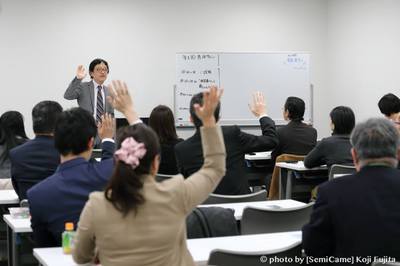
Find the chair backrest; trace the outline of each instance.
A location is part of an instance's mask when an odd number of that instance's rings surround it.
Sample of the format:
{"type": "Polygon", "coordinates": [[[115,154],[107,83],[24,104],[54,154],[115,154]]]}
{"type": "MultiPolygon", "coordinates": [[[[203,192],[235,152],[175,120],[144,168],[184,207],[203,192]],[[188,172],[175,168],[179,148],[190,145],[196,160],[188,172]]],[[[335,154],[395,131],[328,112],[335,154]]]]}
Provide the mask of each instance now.
{"type": "Polygon", "coordinates": [[[159,172],[155,177],[155,178],[157,182],[161,182],[168,179],[172,178],[174,175],[159,174],[159,172]]]}
{"type": "Polygon", "coordinates": [[[329,174],[329,180],[331,180],[336,177],[334,176],[339,174],[341,175],[352,174],[356,172],[355,166],[349,165],[333,164],[330,169],[329,174]]]}
{"type": "Polygon", "coordinates": [[[300,243],[296,243],[282,250],[271,253],[259,252],[239,252],[224,250],[216,249],[211,252],[208,261],[208,265],[219,266],[253,266],[270,265],[283,266],[290,265],[294,265],[295,257],[301,257],[301,241],[300,243]],[[274,262],[269,263],[268,258],[274,258],[274,262]],[[293,261],[290,263],[289,261],[290,257],[293,261]]]}
{"type": "Polygon", "coordinates": [[[215,204],[228,203],[247,202],[258,201],[262,201],[267,199],[267,191],[265,190],[261,190],[259,191],[254,193],[241,195],[224,195],[211,193],[207,199],[201,204],[215,204]]]}
{"type": "Polygon", "coordinates": [[[309,220],[312,210],[314,203],[315,202],[311,202],[306,205],[300,207],[292,208],[288,208],[276,209],[266,208],[246,207],[243,211],[241,223],[241,234],[248,234],[271,233],[300,230],[309,220]]]}
{"type": "Polygon", "coordinates": [[[101,158],[102,156],[102,149],[93,149],[92,151],[91,158],[96,158],[94,159],[98,158],[101,158]]]}
{"type": "Polygon", "coordinates": [[[20,202],[20,207],[25,207],[29,208],[29,203],[28,199],[22,199],[20,202]]]}

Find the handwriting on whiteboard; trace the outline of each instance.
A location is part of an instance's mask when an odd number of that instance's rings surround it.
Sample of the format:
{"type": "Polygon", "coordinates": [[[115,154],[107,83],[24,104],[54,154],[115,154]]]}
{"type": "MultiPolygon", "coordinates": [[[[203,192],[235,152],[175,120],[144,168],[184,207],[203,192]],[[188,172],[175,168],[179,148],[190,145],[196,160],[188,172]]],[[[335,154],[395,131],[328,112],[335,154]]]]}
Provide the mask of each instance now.
{"type": "MultiPolygon", "coordinates": [[[[189,109],[190,101],[193,96],[214,84],[218,86],[220,85],[219,69],[219,54],[197,53],[183,53],[181,54],[177,54],[176,61],[176,95],[175,102],[177,114],[176,115],[177,121],[184,121],[188,120],[189,114],[189,109]]],[[[183,125],[180,122],[179,125],[183,125]]]]}
{"type": "Polygon", "coordinates": [[[304,58],[300,56],[297,54],[288,54],[285,63],[284,61],[284,65],[289,66],[293,69],[298,70],[306,70],[308,66],[307,67],[307,63],[304,58]]]}

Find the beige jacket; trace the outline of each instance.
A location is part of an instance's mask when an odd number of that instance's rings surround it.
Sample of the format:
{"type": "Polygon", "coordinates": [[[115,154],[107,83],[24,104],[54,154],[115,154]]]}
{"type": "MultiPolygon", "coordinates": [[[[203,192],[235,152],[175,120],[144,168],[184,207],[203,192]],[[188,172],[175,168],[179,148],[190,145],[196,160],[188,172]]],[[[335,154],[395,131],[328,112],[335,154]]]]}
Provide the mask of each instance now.
{"type": "Polygon", "coordinates": [[[133,213],[123,218],[121,213],[114,208],[111,203],[106,200],[103,192],[92,192],[80,217],[73,255],[74,260],[78,263],[86,263],[93,259],[96,247],[100,261],[103,266],[161,265],[182,266],[195,265],[186,245],[186,217],[198,204],[202,203],[215,188],[225,173],[225,148],[220,126],[213,128],[201,128],[202,142],[205,160],[202,168],[185,180],[180,174],[160,183],[155,182],[154,176],[146,176],[143,189],[143,194],[146,200],[144,204],[139,206],[136,217],[133,213]]]}

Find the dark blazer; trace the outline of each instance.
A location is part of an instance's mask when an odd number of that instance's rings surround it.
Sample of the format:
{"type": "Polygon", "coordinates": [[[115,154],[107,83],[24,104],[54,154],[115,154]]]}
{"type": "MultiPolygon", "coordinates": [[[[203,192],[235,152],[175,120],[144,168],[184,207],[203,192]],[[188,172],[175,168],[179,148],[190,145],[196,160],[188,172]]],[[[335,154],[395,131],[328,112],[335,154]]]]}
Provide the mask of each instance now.
{"type": "MultiPolygon", "coordinates": [[[[245,171],[245,162],[244,157],[245,153],[270,150],[276,147],[278,141],[276,136],[275,123],[268,117],[262,117],[260,121],[262,136],[257,136],[242,132],[238,126],[223,126],[222,128],[227,156],[226,161],[226,174],[214,192],[218,194],[231,195],[246,194],[250,193],[249,187],[245,171]]],[[[201,138],[198,129],[193,136],[175,146],[176,156],[180,173],[187,177],[197,171],[203,165],[203,155],[201,143],[201,138]]]]}
{"type": "Polygon", "coordinates": [[[275,161],[276,157],[282,154],[286,154],[305,155],[313,149],[316,144],[317,140],[317,132],[315,128],[304,123],[295,121],[291,121],[285,126],[277,128],[277,132],[279,143],[277,147],[272,151],[271,158],[275,161]]]}
{"type": "MultiPolygon", "coordinates": [[[[64,98],[68,100],[72,100],[77,99],[78,105],[82,108],[88,111],[93,115],[94,109],[94,97],[95,93],[93,81],[83,82],[75,77],[71,82],[68,87],[64,94],[64,98]]],[[[114,114],[114,110],[111,104],[106,99],[109,94],[107,86],[103,86],[104,90],[105,102],[105,107],[104,111],[107,113],[114,114]]]]}
{"type": "Polygon", "coordinates": [[[178,139],[169,141],[169,142],[161,144],[161,160],[159,168],[158,173],[163,174],[170,175],[174,175],[179,173],[175,154],[175,145],[178,143],[183,141],[183,139],[179,138],[178,139]]]}
{"type": "Polygon", "coordinates": [[[303,246],[307,255],[316,256],[333,256],[338,257],[361,256],[389,256],[400,260],[400,245],[398,244],[400,237],[400,170],[383,166],[365,166],[356,174],[338,178],[323,184],[319,187],[318,196],[309,223],[303,227],[303,246]]]}
{"type": "Polygon", "coordinates": [[[308,153],[304,160],[304,165],[309,168],[310,168],[326,164],[329,167],[334,164],[344,164],[349,165],[353,164],[351,153],[351,149],[352,147],[350,143],[349,135],[332,135],[331,137],[325,138],[320,141],[313,150],[308,153]]]}
{"type": "Polygon", "coordinates": [[[61,235],[64,230],[66,222],[73,222],[76,227],[81,212],[91,192],[96,191],[100,191],[104,189],[112,173],[113,167],[113,159],[108,155],[113,154],[115,146],[113,142],[107,141],[103,143],[103,150],[108,150],[102,154],[102,161],[98,162],[94,160],[88,161],[81,157],[67,161],[59,165],[56,172],[51,176],[28,190],[27,195],[30,207],[31,220],[31,224],[35,241],[37,246],[42,247],[61,246],[61,235]]]}
{"type": "Polygon", "coordinates": [[[36,136],[35,138],[19,146],[14,148],[10,151],[11,171],[11,177],[13,186],[20,200],[26,199],[26,191],[34,185],[38,183],[54,173],[60,162],[60,156],[54,145],[54,141],[53,137],[47,136],[36,136]]]}

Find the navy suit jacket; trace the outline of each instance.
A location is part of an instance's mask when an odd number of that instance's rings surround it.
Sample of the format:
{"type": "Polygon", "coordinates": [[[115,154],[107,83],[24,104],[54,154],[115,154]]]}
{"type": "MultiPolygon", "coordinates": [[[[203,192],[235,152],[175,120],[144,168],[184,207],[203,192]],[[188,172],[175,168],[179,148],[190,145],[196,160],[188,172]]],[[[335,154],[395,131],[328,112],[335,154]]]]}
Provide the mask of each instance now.
{"type": "Polygon", "coordinates": [[[400,170],[383,166],[365,166],[356,174],[335,179],[324,184],[319,187],[318,196],[309,223],[303,227],[303,246],[307,255],[318,257],[333,256],[338,257],[361,256],[388,256],[400,260],[400,170]]]}
{"type": "MultiPolygon", "coordinates": [[[[226,150],[226,173],[224,177],[217,187],[214,193],[228,195],[250,194],[245,168],[245,153],[271,150],[277,146],[278,142],[274,122],[268,117],[262,117],[260,120],[262,135],[258,136],[242,132],[238,126],[223,126],[222,129],[226,150]]],[[[178,165],[178,169],[186,178],[201,168],[204,162],[200,133],[198,129],[193,136],[182,142],[178,143],[175,147],[176,156],[178,165]]]]}
{"type": "Polygon", "coordinates": [[[14,189],[18,195],[20,200],[26,199],[26,191],[33,186],[54,173],[60,162],[60,157],[59,153],[54,146],[54,141],[53,137],[47,136],[35,136],[37,137],[19,146],[14,148],[10,151],[11,171],[11,177],[14,189]]]}
{"type": "Polygon", "coordinates": [[[103,144],[102,162],[98,162],[94,160],[88,161],[81,157],[60,164],[55,173],[40,183],[28,190],[27,195],[29,201],[31,217],[31,224],[36,245],[40,247],[61,246],[61,235],[64,230],[66,222],[73,222],[76,226],[83,208],[91,192],[103,190],[112,174],[113,166],[113,160],[110,155],[112,155],[115,147],[114,143],[106,141],[103,144]]]}

